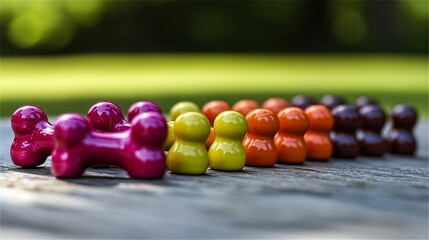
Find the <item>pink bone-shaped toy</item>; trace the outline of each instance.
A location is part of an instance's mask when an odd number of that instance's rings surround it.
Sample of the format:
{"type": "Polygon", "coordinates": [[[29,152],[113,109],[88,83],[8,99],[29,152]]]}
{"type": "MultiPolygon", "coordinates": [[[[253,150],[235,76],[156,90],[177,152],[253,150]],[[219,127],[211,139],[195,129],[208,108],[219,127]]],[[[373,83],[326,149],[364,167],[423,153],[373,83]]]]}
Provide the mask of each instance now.
{"type": "Polygon", "coordinates": [[[10,153],[12,161],[15,165],[28,168],[35,167],[44,163],[49,155],[50,155],[55,144],[53,136],[54,128],[49,122],[45,112],[41,109],[35,106],[23,106],[16,110],[11,117],[11,126],[15,136],[10,149],[10,153]]]}
{"type": "Polygon", "coordinates": [[[147,112],[137,116],[132,120],[130,129],[116,133],[102,133],[92,130],[88,120],[79,114],[65,114],[59,117],[55,125],[55,132],[54,134],[57,144],[52,154],[52,171],[55,176],[59,178],[73,178],[81,176],[87,167],[103,165],[116,165],[126,170],[131,177],[144,179],[159,178],[164,175],[166,168],[166,158],[162,147],[167,135],[167,126],[166,121],[162,114],[155,112],[147,112]]]}
{"type": "Polygon", "coordinates": [[[138,115],[142,113],[149,112],[155,112],[162,113],[161,109],[155,103],[148,101],[142,101],[134,103],[128,110],[128,122],[125,118],[119,106],[111,102],[106,101],[94,104],[89,110],[87,114],[87,118],[94,129],[98,131],[105,132],[120,132],[126,130],[130,128],[130,122],[138,115]]]}
{"type": "MultiPolygon", "coordinates": [[[[29,105],[21,107],[14,112],[11,118],[11,125],[15,136],[10,149],[11,159],[14,164],[23,167],[36,167],[44,163],[47,157],[52,153],[55,143],[53,136],[54,130],[53,125],[49,123],[45,112],[39,107],[29,105]]],[[[130,124],[124,118],[121,110],[116,104],[109,102],[100,102],[93,105],[88,112],[88,117],[94,128],[100,131],[115,132],[126,130],[130,128],[130,124]]],[[[154,103],[149,101],[143,101],[135,103],[131,106],[128,112],[128,117],[130,121],[136,116],[145,112],[157,112],[161,113],[161,109],[154,103]]]]}

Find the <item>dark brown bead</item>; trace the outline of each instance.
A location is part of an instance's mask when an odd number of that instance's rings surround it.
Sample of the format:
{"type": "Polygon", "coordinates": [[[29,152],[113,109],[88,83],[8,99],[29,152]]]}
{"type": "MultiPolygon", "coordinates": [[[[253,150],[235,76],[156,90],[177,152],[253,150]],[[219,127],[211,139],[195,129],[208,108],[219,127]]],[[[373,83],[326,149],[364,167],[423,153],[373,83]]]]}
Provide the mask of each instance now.
{"type": "Polygon", "coordinates": [[[359,115],[357,111],[353,106],[349,105],[340,105],[333,109],[332,113],[334,117],[334,129],[339,130],[346,132],[353,132],[353,134],[360,125],[360,119],[359,115]]]}
{"type": "Polygon", "coordinates": [[[358,110],[365,106],[370,105],[377,105],[379,104],[377,100],[374,99],[367,96],[359,96],[355,101],[355,106],[356,106],[358,110]]]}
{"type": "Polygon", "coordinates": [[[290,101],[291,106],[297,107],[303,109],[305,109],[310,106],[316,104],[316,102],[312,97],[304,95],[296,95],[296,96],[292,98],[291,103],[290,101]]]}
{"type": "Polygon", "coordinates": [[[345,99],[339,96],[330,94],[324,96],[320,99],[319,103],[325,106],[331,110],[340,105],[346,104],[346,103],[345,99]]]}
{"type": "Polygon", "coordinates": [[[394,154],[414,155],[417,147],[416,140],[414,136],[412,131],[417,121],[417,112],[412,106],[404,104],[399,104],[394,106],[392,110],[393,129],[388,132],[386,139],[389,145],[389,151],[394,154]]]}
{"type": "Polygon", "coordinates": [[[375,105],[368,105],[363,107],[359,110],[359,114],[361,121],[361,128],[357,130],[356,134],[356,138],[359,144],[360,154],[368,156],[382,156],[386,151],[386,145],[381,135],[381,131],[384,125],[386,120],[386,116],[383,109],[379,106],[375,105]]]}
{"type": "Polygon", "coordinates": [[[369,105],[362,107],[359,111],[359,115],[361,119],[361,128],[366,129],[372,130],[372,131],[380,133],[385,124],[386,120],[386,115],[384,111],[380,106],[376,105],[369,105]]]}
{"type": "Polygon", "coordinates": [[[339,105],[332,110],[332,114],[334,118],[334,127],[330,134],[330,137],[333,144],[333,153],[334,157],[345,158],[355,158],[359,153],[359,146],[355,137],[355,133],[360,124],[360,119],[359,115],[354,106],[348,105],[339,105]]]}
{"type": "Polygon", "coordinates": [[[404,104],[398,104],[397,106],[396,104],[392,110],[392,116],[394,127],[395,128],[401,128],[409,130],[412,130],[415,125],[417,121],[417,113],[414,107],[404,104]]]}

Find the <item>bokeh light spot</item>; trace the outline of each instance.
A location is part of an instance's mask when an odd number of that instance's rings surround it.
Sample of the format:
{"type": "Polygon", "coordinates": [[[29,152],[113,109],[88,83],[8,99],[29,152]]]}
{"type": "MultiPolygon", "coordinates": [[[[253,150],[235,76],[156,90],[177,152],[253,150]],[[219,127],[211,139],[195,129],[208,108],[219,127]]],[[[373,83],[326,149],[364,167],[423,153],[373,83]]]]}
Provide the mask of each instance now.
{"type": "Polygon", "coordinates": [[[419,18],[426,19],[428,18],[428,1],[420,1],[412,0],[408,0],[406,1],[402,1],[406,4],[407,4],[413,15],[419,18]]]}
{"type": "Polygon", "coordinates": [[[31,48],[37,45],[41,42],[44,37],[46,33],[46,25],[44,21],[38,16],[34,14],[30,13],[19,15],[19,16],[12,20],[8,30],[8,36],[12,43],[18,47],[23,48],[31,48]]]}
{"type": "Polygon", "coordinates": [[[23,49],[38,48],[58,49],[64,47],[70,42],[74,35],[74,28],[73,24],[69,19],[58,12],[58,9],[54,8],[36,8],[23,13],[14,18],[11,23],[8,30],[8,36],[12,43],[16,46],[23,49]]]}

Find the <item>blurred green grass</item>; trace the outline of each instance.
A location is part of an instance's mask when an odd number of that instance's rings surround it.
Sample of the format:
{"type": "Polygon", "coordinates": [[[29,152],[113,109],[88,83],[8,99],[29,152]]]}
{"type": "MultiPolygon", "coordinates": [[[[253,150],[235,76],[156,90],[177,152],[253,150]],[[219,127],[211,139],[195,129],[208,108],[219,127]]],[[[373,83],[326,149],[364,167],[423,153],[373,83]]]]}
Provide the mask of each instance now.
{"type": "Polygon", "coordinates": [[[260,102],[272,96],[277,96],[289,99],[296,94],[303,93],[318,98],[325,94],[331,93],[343,96],[350,101],[361,95],[367,95],[378,99],[388,110],[394,103],[403,102],[414,104],[425,117],[428,113],[428,59],[424,56],[394,55],[259,55],[198,54],[154,54],[150,55],[82,55],[16,58],[9,57],[1,59],[1,116],[10,116],[20,105],[31,104],[41,106],[50,116],[68,112],[78,112],[84,114],[93,103],[103,100],[116,101],[125,112],[133,102],[144,99],[156,101],[166,113],[175,102],[183,100],[192,100],[201,106],[206,102],[213,99],[223,99],[231,103],[243,98],[252,98],[260,102]]]}

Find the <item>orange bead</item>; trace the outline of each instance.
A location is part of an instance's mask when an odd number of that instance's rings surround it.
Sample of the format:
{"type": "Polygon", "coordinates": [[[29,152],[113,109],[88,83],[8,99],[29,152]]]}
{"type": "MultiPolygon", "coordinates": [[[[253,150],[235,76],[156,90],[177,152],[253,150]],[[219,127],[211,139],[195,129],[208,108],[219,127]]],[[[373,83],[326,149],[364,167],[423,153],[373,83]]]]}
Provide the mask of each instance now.
{"type": "Polygon", "coordinates": [[[208,137],[205,142],[205,146],[207,150],[209,150],[211,145],[212,145],[215,140],[215,132],[213,127],[210,128],[210,133],[208,137]]]}
{"type": "Polygon", "coordinates": [[[232,110],[239,112],[244,116],[245,116],[250,112],[258,108],[259,108],[259,104],[256,101],[248,99],[244,99],[246,100],[241,100],[237,102],[232,106],[232,110]]]}
{"type": "Polygon", "coordinates": [[[307,116],[303,110],[299,108],[295,107],[290,107],[280,111],[277,116],[278,116],[280,127],[278,132],[275,136],[275,145],[278,157],[277,162],[281,163],[296,164],[301,164],[305,162],[307,152],[305,143],[304,139],[304,135],[308,129],[309,123],[307,116]]]}
{"type": "Polygon", "coordinates": [[[243,144],[246,154],[246,165],[251,166],[270,167],[274,165],[277,160],[277,156],[273,138],[277,132],[279,128],[279,122],[277,117],[272,111],[265,109],[257,109],[247,114],[246,119],[248,123],[248,131],[243,140],[243,144]]]}
{"type": "Polygon", "coordinates": [[[205,116],[209,119],[211,126],[213,126],[214,121],[217,116],[221,113],[228,110],[231,110],[231,106],[226,102],[221,100],[214,100],[208,102],[202,107],[202,111],[205,116]]]}
{"type": "Polygon", "coordinates": [[[277,115],[280,111],[281,110],[289,106],[288,102],[282,98],[269,98],[263,103],[262,108],[267,109],[273,111],[273,113],[277,115]]]}
{"type": "Polygon", "coordinates": [[[329,137],[329,133],[333,126],[333,117],[329,109],[322,105],[314,105],[306,108],[305,112],[307,115],[309,122],[309,129],[304,136],[305,141],[307,146],[307,158],[315,160],[327,160],[331,158],[333,148],[329,137]]]}

